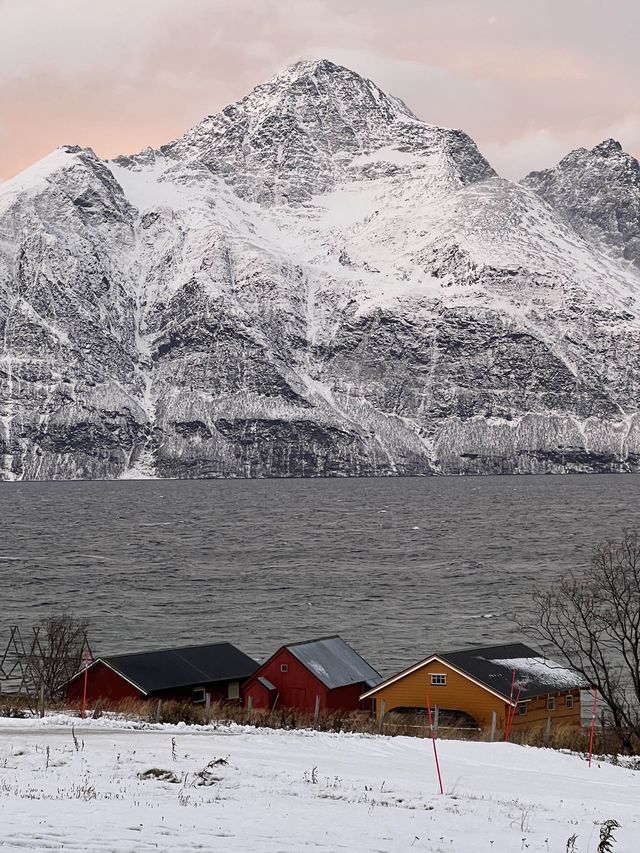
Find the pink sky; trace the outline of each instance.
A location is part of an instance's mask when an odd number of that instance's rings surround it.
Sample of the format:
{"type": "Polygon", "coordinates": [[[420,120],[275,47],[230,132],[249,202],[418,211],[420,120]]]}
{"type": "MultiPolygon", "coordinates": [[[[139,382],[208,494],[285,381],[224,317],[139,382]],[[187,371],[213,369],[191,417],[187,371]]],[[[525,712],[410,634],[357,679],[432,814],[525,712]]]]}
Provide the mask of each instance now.
{"type": "Polygon", "coordinates": [[[433,123],[462,128],[471,135],[497,170],[508,177],[520,177],[532,169],[550,165],[576,146],[590,147],[610,135],[619,139],[628,152],[640,155],[640,61],[636,35],[640,32],[640,3],[633,0],[425,0],[102,0],[0,0],[0,178],[6,179],[63,143],[91,146],[104,158],[173,140],[207,114],[215,112],[296,59],[327,58],[350,67],[376,81],[383,89],[404,99],[418,116],[433,123]]]}

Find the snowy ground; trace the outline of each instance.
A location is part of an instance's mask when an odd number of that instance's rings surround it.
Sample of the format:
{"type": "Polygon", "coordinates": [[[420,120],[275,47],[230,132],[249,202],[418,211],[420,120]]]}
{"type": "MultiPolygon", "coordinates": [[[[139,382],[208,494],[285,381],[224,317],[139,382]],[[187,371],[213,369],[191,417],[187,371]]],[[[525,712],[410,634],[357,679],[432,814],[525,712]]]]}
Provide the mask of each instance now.
{"type": "Polygon", "coordinates": [[[513,745],[440,741],[439,748],[446,794],[438,795],[430,740],[259,730],[235,726],[220,728],[150,725],[135,730],[133,723],[104,720],[75,721],[76,747],[68,716],[43,720],[0,720],[0,851],[172,851],[332,851],[445,851],[451,853],[476,853],[480,851],[566,851],[569,837],[576,834],[576,853],[596,853],[601,821],[614,817],[621,825],[613,853],[636,853],[640,848],[640,773],[596,761],[590,770],[581,757],[513,745]],[[156,768],[176,775],[176,782],[139,778],[138,774],[156,768]],[[229,763],[207,765],[222,757],[229,763]]]}

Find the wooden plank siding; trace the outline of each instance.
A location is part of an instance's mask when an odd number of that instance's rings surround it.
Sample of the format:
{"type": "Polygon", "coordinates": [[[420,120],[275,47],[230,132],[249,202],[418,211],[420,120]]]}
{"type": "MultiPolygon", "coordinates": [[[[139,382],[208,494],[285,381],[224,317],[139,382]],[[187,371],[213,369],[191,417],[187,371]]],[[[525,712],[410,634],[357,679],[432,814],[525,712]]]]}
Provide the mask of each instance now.
{"type": "Polygon", "coordinates": [[[576,689],[548,695],[555,697],[555,710],[549,711],[547,707],[548,696],[537,697],[524,703],[527,709],[526,713],[522,715],[516,712],[512,725],[512,730],[546,726],[547,719],[551,717],[553,727],[564,726],[579,726],[581,713],[580,702],[580,691],[576,689]],[[569,708],[566,704],[566,697],[569,695],[573,697],[573,707],[569,708]]]}
{"type": "MultiPolygon", "coordinates": [[[[495,711],[497,728],[504,729],[510,704],[481,685],[442,662],[432,661],[385,686],[380,687],[375,693],[376,713],[379,718],[383,700],[386,715],[397,708],[427,708],[427,694],[432,707],[438,706],[442,709],[461,711],[471,716],[481,728],[488,729],[491,725],[493,712],[495,711]],[[431,674],[446,674],[446,685],[431,685],[431,674]]],[[[547,718],[551,716],[553,725],[580,725],[580,702],[579,689],[556,694],[555,711],[547,711],[547,695],[526,702],[527,712],[522,715],[516,713],[512,725],[514,729],[522,729],[546,724],[547,718]],[[574,696],[574,708],[567,708],[565,699],[567,692],[574,696]]]]}
{"type": "Polygon", "coordinates": [[[438,661],[434,661],[375,692],[376,710],[379,717],[382,699],[385,704],[385,713],[390,713],[396,708],[408,707],[427,708],[427,694],[432,705],[445,709],[464,711],[475,719],[480,726],[490,725],[493,710],[496,710],[498,719],[497,724],[499,728],[505,725],[506,703],[446,665],[438,661]],[[432,686],[429,677],[433,674],[446,674],[446,686],[432,686]]]}

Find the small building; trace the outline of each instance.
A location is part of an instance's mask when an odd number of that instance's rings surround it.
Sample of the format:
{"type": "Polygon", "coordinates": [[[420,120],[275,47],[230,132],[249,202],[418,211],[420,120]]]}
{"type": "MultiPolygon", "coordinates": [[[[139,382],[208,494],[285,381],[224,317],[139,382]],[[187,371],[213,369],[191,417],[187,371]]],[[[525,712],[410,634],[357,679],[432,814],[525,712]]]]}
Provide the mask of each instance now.
{"type": "Polygon", "coordinates": [[[362,693],[361,700],[375,700],[378,718],[382,713],[424,714],[428,700],[433,709],[437,706],[447,719],[459,715],[472,720],[480,728],[490,728],[495,711],[497,729],[504,729],[509,713],[514,714],[511,726],[513,730],[545,725],[550,717],[554,724],[580,726],[580,690],[588,686],[579,674],[547,658],[524,644],[516,643],[433,654],[362,693]]]}
{"type": "MultiPolygon", "coordinates": [[[[158,699],[199,702],[205,702],[207,692],[213,701],[240,699],[240,685],[258,668],[259,664],[228,642],[210,644],[131,653],[97,658],[89,666],[87,672],[87,702],[93,703],[99,700],[115,702],[126,699],[158,699]]],[[[68,703],[80,703],[83,697],[85,674],[83,669],[62,686],[68,703]]]]}
{"type": "Polygon", "coordinates": [[[359,695],[381,681],[381,676],[350,646],[339,635],[283,646],[261,665],[242,688],[243,700],[246,705],[250,699],[254,709],[272,709],[281,708],[294,709],[313,714],[318,700],[320,711],[339,710],[348,712],[371,707],[371,703],[362,703],[359,695]]]}

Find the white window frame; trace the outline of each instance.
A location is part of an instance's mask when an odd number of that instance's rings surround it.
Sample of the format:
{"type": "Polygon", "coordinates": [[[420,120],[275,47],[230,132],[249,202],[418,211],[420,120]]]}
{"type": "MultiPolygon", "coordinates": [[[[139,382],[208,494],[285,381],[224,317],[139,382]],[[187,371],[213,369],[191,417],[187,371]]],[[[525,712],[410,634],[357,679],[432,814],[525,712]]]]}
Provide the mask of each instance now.
{"type": "Polygon", "coordinates": [[[555,696],[549,695],[547,697],[547,710],[550,711],[555,711],[556,709],[556,703],[555,696]]]}
{"type": "Polygon", "coordinates": [[[288,667],[288,663],[281,663],[280,668],[280,672],[283,673],[287,673],[289,668],[288,667]]]}
{"type": "Polygon", "coordinates": [[[529,704],[525,701],[522,701],[518,703],[517,709],[518,715],[526,715],[527,713],[527,704],[529,704]]]}
{"type": "Polygon", "coordinates": [[[446,673],[430,673],[430,682],[431,686],[447,686],[447,677],[446,673]]]}
{"type": "Polygon", "coordinates": [[[192,695],[192,702],[195,704],[204,704],[206,701],[206,688],[204,687],[193,688],[192,695]]]}
{"type": "Polygon", "coordinates": [[[571,709],[575,708],[574,707],[575,701],[573,694],[568,694],[565,698],[565,707],[571,709]]]}

